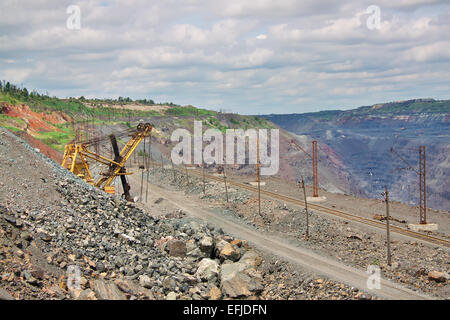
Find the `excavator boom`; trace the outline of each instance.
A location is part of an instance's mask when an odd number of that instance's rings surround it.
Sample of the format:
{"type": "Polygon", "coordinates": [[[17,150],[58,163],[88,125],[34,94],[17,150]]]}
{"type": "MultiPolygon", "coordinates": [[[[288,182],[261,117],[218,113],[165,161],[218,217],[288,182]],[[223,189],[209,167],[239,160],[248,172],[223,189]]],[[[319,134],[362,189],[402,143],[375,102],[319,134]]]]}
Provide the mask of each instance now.
{"type": "Polygon", "coordinates": [[[115,190],[112,184],[116,177],[120,177],[122,185],[124,191],[123,196],[129,201],[133,201],[129,192],[130,188],[125,176],[133,173],[126,171],[125,165],[128,160],[144,138],[150,136],[152,125],[148,123],[144,124],[142,123],[137,126],[137,130],[132,134],[128,142],[120,152],[115,135],[113,134],[109,136],[114,153],[114,159],[110,159],[106,157],[88,150],[88,145],[84,143],[77,144],[73,143],[66,145],[62,166],[89,183],[105,191],[105,192],[114,194],[115,190]],[[101,177],[96,181],[93,179],[87,159],[93,160],[107,166],[107,170],[101,173],[101,177]]]}

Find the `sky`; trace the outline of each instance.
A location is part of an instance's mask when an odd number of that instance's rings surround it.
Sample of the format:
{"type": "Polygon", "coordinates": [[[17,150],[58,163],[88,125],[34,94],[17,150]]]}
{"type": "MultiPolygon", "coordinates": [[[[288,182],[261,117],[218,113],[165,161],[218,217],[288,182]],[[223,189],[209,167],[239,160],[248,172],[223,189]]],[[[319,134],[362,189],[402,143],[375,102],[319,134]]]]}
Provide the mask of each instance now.
{"type": "Polygon", "coordinates": [[[417,98],[450,99],[450,0],[305,0],[301,1],[287,0],[221,0],[163,0],[159,1],[129,0],[92,1],[88,0],[1,0],[0,5],[0,78],[52,96],[64,97],[115,98],[120,96],[189,105],[244,114],[297,113],[336,109],[349,109],[364,105],[417,98]],[[78,29],[76,11],[67,10],[71,6],[78,6],[80,24],[78,29]]]}

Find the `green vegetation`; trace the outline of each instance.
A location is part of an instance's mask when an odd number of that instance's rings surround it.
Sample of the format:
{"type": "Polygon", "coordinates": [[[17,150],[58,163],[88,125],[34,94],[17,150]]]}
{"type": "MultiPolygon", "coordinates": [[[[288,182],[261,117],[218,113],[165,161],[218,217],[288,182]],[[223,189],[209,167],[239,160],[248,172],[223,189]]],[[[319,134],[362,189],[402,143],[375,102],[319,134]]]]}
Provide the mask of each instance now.
{"type": "MultiPolygon", "coordinates": [[[[113,117],[115,118],[138,117],[145,117],[160,116],[158,112],[153,110],[145,111],[133,110],[108,107],[103,107],[103,105],[125,105],[129,103],[136,103],[129,98],[124,98],[120,97],[116,100],[112,99],[94,99],[90,100],[83,97],[76,98],[62,99],[41,94],[35,91],[30,92],[25,88],[20,88],[15,85],[8,82],[0,81],[0,102],[5,102],[12,105],[21,104],[25,104],[35,111],[39,112],[54,111],[61,111],[75,117],[83,117],[87,116],[93,118],[105,119],[113,117]],[[90,103],[93,107],[85,106],[90,103]]],[[[153,100],[138,100],[135,102],[149,105],[155,105],[153,100]]],[[[177,107],[178,105],[171,103],[163,103],[159,105],[167,105],[177,107]]]]}
{"type": "Polygon", "coordinates": [[[235,119],[236,118],[231,118],[230,122],[234,125],[238,126],[240,124],[239,120],[235,119]]]}
{"type": "Polygon", "coordinates": [[[229,127],[225,126],[215,117],[210,117],[203,121],[203,124],[211,128],[214,128],[219,130],[223,133],[225,133],[228,128],[229,130],[229,127]]]}
{"type": "Polygon", "coordinates": [[[36,138],[52,148],[59,151],[63,151],[64,150],[64,146],[72,140],[75,136],[74,132],[72,131],[70,127],[68,128],[61,129],[63,131],[39,132],[38,131],[38,136],[36,138]]]}
{"type": "MultiPolygon", "coordinates": [[[[224,114],[214,111],[198,108],[191,105],[185,106],[180,106],[170,102],[157,104],[151,99],[133,100],[128,97],[120,97],[116,99],[87,99],[82,96],[78,98],[61,99],[42,94],[35,91],[29,91],[25,88],[20,88],[8,82],[0,81],[0,104],[4,102],[12,105],[23,104],[28,105],[33,111],[49,113],[56,111],[63,112],[71,117],[74,125],[79,124],[85,125],[85,120],[89,119],[89,125],[101,126],[124,125],[129,128],[134,128],[137,120],[155,117],[162,118],[167,128],[180,128],[193,129],[194,119],[201,119],[205,128],[215,128],[224,133],[231,128],[241,128],[245,130],[252,128],[276,128],[268,121],[260,117],[224,114]],[[170,107],[161,111],[151,110],[131,110],[126,107],[130,104],[143,106],[166,105],[170,107]]],[[[69,122],[56,125],[47,121],[51,125],[57,127],[60,131],[46,132],[39,132],[36,138],[56,150],[63,151],[64,145],[74,139],[73,125],[69,122]]],[[[18,131],[27,126],[21,119],[0,114],[0,125],[14,131],[18,131]]],[[[166,138],[171,135],[162,132],[158,134],[153,134],[166,138]]],[[[119,138],[118,143],[125,144],[119,138]]]]}
{"type": "Polygon", "coordinates": [[[13,117],[8,116],[3,114],[0,114],[0,125],[6,128],[11,131],[20,131],[23,129],[20,129],[26,127],[26,122],[21,119],[13,117]]]}
{"type": "Polygon", "coordinates": [[[401,101],[362,107],[354,110],[347,111],[344,113],[348,113],[352,116],[368,115],[373,114],[377,115],[388,114],[405,114],[409,113],[413,114],[424,113],[450,113],[450,100],[419,99],[415,99],[413,100],[401,101]]]}
{"type": "Polygon", "coordinates": [[[165,110],[165,115],[184,116],[191,116],[193,117],[215,115],[217,114],[217,112],[204,109],[194,108],[196,107],[190,106],[187,106],[183,107],[175,107],[165,110]]]}

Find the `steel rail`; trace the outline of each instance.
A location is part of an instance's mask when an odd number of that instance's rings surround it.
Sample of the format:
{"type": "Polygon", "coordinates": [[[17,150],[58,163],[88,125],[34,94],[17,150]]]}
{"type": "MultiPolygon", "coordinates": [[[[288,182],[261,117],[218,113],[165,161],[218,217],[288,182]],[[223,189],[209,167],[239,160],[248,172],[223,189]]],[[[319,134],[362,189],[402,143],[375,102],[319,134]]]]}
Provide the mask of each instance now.
{"type": "MultiPolygon", "coordinates": [[[[386,224],[382,222],[368,218],[363,217],[339,210],[334,209],[311,203],[307,203],[310,208],[324,213],[354,221],[375,227],[385,230],[386,224]]],[[[391,231],[403,235],[420,240],[444,246],[450,248],[450,241],[448,240],[410,230],[392,225],[390,227],[391,231]]],[[[265,190],[259,191],[266,196],[291,203],[298,205],[305,206],[304,201],[293,198],[292,197],[265,190]]],[[[258,189],[246,184],[227,179],[227,182],[231,185],[256,193],[258,192],[258,189]]],[[[209,174],[205,174],[205,177],[212,180],[223,182],[223,178],[217,177],[209,174]]],[[[203,175],[196,170],[191,170],[191,172],[198,176],[203,175]]]]}

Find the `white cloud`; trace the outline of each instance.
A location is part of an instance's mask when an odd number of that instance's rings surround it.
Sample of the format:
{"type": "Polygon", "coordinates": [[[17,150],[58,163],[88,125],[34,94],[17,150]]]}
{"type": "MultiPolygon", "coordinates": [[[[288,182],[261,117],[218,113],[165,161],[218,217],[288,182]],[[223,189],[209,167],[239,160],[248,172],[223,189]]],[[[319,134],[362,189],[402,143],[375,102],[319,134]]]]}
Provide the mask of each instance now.
{"type": "Polygon", "coordinates": [[[286,0],[220,1],[184,0],[149,1],[141,0],[77,1],[82,13],[82,30],[72,31],[66,28],[66,7],[73,3],[68,0],[30,0],[16,1],[4,0],[0,4],[0,78],[23,84],[29,87],[63,96],[130,96],[136,98],[164,99],[183,104],[192,104],[207,107],[209,102],[216,102],[222,108],[247,113],[310,111],[319,108],[351,107],[390,100],[394,98],[417,97],[417,93],[427,97],[450,98],[448,91],[450,59],[450,3],[442,0],[357,1],[343,0],[286,0]],[[373,3],[381,8],[381,30],[369,30],[366,26],[366,8],[373,3]]]}

